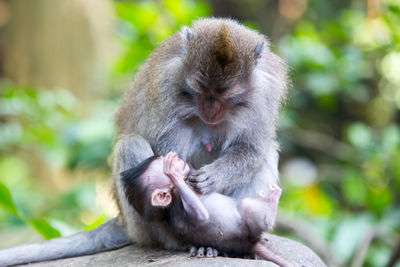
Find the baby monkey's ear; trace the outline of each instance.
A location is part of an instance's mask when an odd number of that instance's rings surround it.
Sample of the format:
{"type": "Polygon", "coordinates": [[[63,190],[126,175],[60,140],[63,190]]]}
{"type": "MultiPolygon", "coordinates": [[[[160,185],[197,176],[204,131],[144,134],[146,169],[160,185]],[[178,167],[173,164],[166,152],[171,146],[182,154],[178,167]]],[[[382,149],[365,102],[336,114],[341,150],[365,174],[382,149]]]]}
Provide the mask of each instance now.
{"type": "Polygon", "coordinates": [[[167,206],[171,203],[172,197],[169,191],[168,191],[164,189],[155,189],[152,194],[151,197],[151,202],[152,206],[167,206]]]}

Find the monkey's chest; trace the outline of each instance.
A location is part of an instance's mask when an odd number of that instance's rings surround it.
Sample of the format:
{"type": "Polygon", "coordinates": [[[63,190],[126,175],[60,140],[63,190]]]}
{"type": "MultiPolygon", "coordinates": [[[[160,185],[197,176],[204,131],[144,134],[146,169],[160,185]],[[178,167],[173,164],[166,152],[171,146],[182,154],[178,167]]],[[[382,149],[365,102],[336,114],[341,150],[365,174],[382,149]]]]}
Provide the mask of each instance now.
{"type": "Polygon", "coordinates": [[[181,158],[192,165],[196,169],[197,169],[212,162],[220,156],[221,148],[222,146],[220,140],[214,136],[210,129],[196,122],[195,123],[189,122],[191,123],[181,123],[176,125],[152,142],[152,147],[155,153],[161,155],[165,155],[171,151],[176,151],[181,158]]]}
{"type": "Polygon", "coordinates": [[[191,136],[189,148],[187,152],[186,158],[187,162],[191,163],[194,168],[196,169],[200,168],[205,165],[209,164],[219,157],[220,153],[221,147],[219,143],[209,132],[205,131],[200,132],[194,131],[191,136]]]}

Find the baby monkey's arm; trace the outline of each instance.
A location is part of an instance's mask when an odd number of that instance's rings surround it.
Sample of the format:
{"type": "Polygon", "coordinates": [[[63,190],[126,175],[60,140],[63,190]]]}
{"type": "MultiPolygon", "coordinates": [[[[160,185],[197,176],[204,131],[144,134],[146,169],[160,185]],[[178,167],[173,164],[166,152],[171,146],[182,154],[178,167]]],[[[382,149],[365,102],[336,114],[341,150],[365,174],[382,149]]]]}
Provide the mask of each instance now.
{"type": "Polygon", "coordinates": [[[185,210],[189,215],[193,216],[198,220],[203,221],[207,221],[209,217],[209,213],[206,209],[196,193],[188,186],[184,179],[185,179],[189,172],[189,166],[182,160],[177,156],[175,152],[169,152],[163,159],[163,170],[166,175],[170,178],[176,189],[182,201],[185,210]]]}

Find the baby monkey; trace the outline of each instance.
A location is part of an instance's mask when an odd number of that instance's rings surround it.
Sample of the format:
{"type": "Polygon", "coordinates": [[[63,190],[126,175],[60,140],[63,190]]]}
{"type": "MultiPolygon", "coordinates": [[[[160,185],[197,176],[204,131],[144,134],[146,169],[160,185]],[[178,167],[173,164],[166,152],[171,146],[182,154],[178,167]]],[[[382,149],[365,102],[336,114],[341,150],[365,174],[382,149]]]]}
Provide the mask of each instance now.
{"type": "Polygon", "coordinates": [[[275,220],[278,202],[281,194],[281,189],[276,185],[271,184],[266,192],[261,191],[258,197],[250,198],[245,198],[239,201],[227,196],[218,193],[202,194],[197,193],[187,184],[185,180],[190,171],[189,166],[177,156],[175,152],[171,152],[164,156],[152,156],[133,168],[121,173],[126,195],[129,202],[136,209],[139,214],[149,221],[166,221],[171,231],[180,239],[187,244],[200,247],[199,251],[191,249],[192,257],[197,253],[204,256],[204,247],[208,247],[206,251],[207,256],[217,256],[219,252],[231,256],[238,256],[242,257],[251,256],[271,261],[281,266],[288,267],[292,265],[266,248],[261,242],[261,236],[264,231],[271,230],[275,220]]]}

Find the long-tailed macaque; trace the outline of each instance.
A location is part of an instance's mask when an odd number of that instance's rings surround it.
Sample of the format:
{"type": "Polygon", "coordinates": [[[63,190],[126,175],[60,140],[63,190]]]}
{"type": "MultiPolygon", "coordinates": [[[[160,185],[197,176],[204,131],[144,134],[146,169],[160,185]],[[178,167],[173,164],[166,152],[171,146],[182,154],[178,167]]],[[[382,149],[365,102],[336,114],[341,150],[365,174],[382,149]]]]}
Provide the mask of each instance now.
{"type": "Polygon", "coordinates": [[[180,249],[183,243],[162,223],[148,223],[143,221],[126,199],[119,175],[123,171],[135,166],[153,154],[164,155],[171,151],[176,151],[180,158],[191,164],[195,170],[188,177],[189,184],[200,193],[217,192],[240,200],[247,197],[254,197],[270,184],[278,184],[278,146],[276,142],[276,122],[281,101],[286,91],[286,67],[282,60],[271,52],[266,37],[239,24],[232,20],[211,18],[196,20],[191,28],[186,27],[163,42],[149,57],[136,75],[131,87],[125,94],[122,104],[115,117],[118,131],[118,139],[114,151],[114,173],[113,182],[116,196],[127,233],[132,239],[143,244],[157,244],[167,248],[180,249]]]}
{"type": "MultiPolygon", "coordinates": [[[[112,187],[120,212],[119,217],[94,230],[65,238],[60,238],[36,244],[25,245],[0,251],[0,266],[47,260],[93,253],[119,247],[131,242],[147,245],[158,245],[171,249],[182,249],[187,246],[163,221],[148,222],[136,211],[127,198],[120,177],[120,173],[133,167],[154,154],[163,155],[175,150],[180,158],[195,168],[188,178],[189,184],[198,192],[204,194],[216,192],[240,201],[246,198],[256,197],[259,192],[278,182],[278,146],[276,140],[276,123],[281,102],[287,88],[287,68],[283,61],[270,51],[267,37],[228,19],[209,18],[196,20],[191,27],[184,27],[160,44],[147,59],[137,73],[115,117],[117,136],[114,152],[112,187]]],[[[298,254],[305,266],[313,259],[319,259],[314,254],[297,243],[271,235],[268,242],[270,249],[288,259],[294,256],[293,251],[298,250],[307,255],[298,254]]]]}
{"type": "Polygon", "coordinates": [[[255,256],[262,259],[269,260],[283,267],[288,267],[293,265],[272,252],[263,245],[260,239],[263,231],[271,230],[274,223],[281,190],[277,185],[270,185],[267,191],[260,191],[258,197],[245,198],[238,202],[232,198],[218,193],[202,194],[195,193],[185,180],[189,171],[188,165],[178,158],[175,152],[170,152],[164,157],[152,156],[136,167],[122,173],[122,178],[128,200],[147,221],[166,221],[172,232],[187,243],[200,248],[198,253],[203,253],[205,246],[207,256],[217,256],[218,252],[233,256],[255,256]]]}

